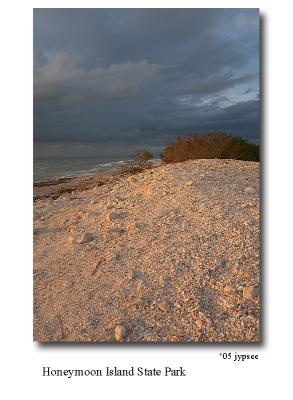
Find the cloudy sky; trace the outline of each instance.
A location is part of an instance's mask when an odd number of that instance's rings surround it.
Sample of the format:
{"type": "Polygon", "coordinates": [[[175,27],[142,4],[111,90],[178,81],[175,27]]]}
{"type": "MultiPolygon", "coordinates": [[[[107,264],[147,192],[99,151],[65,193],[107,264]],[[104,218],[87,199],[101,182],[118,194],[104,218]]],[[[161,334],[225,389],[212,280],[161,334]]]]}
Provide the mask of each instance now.
{"type": "Polygon", "coordinates": [[[165,145],[177,136],[190,132],[200,133],[217,129],[255,141],[259,139],[259,13],[256,9],[34,9],[34,133],[35,155],[40,157],[65,156],[128,155],[133,149],[146,146],[158,154],[165,145]]]}

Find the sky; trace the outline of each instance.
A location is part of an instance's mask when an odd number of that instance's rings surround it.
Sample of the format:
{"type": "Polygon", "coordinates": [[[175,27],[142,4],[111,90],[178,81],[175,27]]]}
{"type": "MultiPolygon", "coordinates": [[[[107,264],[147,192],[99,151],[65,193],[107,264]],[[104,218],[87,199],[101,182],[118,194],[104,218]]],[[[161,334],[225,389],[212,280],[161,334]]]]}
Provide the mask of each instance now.
{"type": "Polygon", "coordinates": [[[36,157],[62,157],[129,156],[136,148],[149,147],[157,156],[175,137],[192,132],[197,133],[220,130],[255,142],[259,142],[259,9],[34,9],[34,153],[36,157]]]}

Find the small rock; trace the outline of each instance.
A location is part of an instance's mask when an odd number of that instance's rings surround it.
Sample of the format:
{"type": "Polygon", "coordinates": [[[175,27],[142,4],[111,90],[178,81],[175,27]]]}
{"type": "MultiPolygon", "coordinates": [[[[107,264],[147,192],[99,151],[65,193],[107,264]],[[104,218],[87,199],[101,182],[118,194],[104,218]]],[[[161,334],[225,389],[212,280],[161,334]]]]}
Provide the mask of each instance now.
{"type": "Polygon", "coordinates": [[[126,337],[127,331],[125,326],[120,324],[118,325],[116,325],[115,330],[115,337],[116,341],[121,341],[126,337]]]}
{"type": "Polygon", "coordinates": [[[124,234],[125,232],[125,230],[121,228],[114,228],[116,229],[111,229],[109,232],[113,239],[114,238],[118,237],[124,234]]]}
{"type": "Polygon", "coordinates": [[[245,188],[244,191],[245,193],[250,194],[254,194],[256,192],[256,188],[252,187],[253,186],[249,186],[245,188]]]}
{"type": "Polygon", "coordinates": [[[256,287],[252,286],[248,287],[244,287],[243,290],[243,295],[244,299],[251,300],[255,298],[258,294],[258,289],[256,287]]]}
{"type": "Polygon", "coordinates": [[[92,219],[96,218],[97,214],[95,212],[89,211],[87,212],[85,212],[84,217],[91,219],[92,219]]]}
{"type": "Polygon", "coordinates": [[[168,302],[164,301],[162,303],[161,301],[158,305],[159,309],[164,312],[166,312],[170,311],[170,306],[168,302]]]}
{"type": "Polygon", "coordinates": [[[187,187],[188,186],[192,186],[193,185],[193,181],[189,180],[191,181],[186,182],[187,187]]]}
{"type": "Polygon", "coordinates": [[[110,253],[105,255],[105,260],[108,262],[110,262],[118,259],[119,257],[119,255],[114,252],[112,252],[110,253]]]}
{"type": "Polygon", "coordinates": [[[245,336],[246,340],[250,341],[254,338],[255,334],[256,333],[252,332],[249,331],[248,333],[247,331],[245,336]]]}
{"type": "Polygon", "coordinates": [[[140,279],[137,281],[137,284],[136,289],[138,293],[142,288],[143,286],[143,282],[142,279],[140,279]]]}
{"type": "Polygon", "coordinates": [[[111,212],[105,215],[104,222],[108,223],[114,220],[117,220],[125,218],[128,216],[128,213],[124,212],[111,212]]]}
{"type": "Polygon", "coordinates": [[[99,324],[99,321],[97,319],[93,319],[90,323],[89,325],[93,328],[97,328],[99,324]]]}
{"type": "Polygon", "coordinates": [[[222,320],[226,320],[228,317],[228,313],[223,313],[222,315],[221,313],[221,318],[222,320]]]}
{"type": "Polygon", "coordinates": [[[122,197],[118,195],[117,194],[115,199],[117,203],[118,202],[124,201],[123,197],[122,197]]]}
{"type": "Polygon", "coordinates": [[[70,237],[70,239],[69,239],[72,244],[83,244],[91,241],[95,239],[90,233],[86,233],[79,236],[74,237],[70,237]]]}
{"type": "Polygon", "coordinates": [[[160,276],[159,277],[159,282],[160,286],[165,286],[165,279],[162,275],[160,276]]]}
{"type": "Polygon", "coordinates": [[[203,325],[203,321],[201,319],[197,319],[195,322],[195,326],[196,325],[198,329],[201,329],[203,325]]]}
{"type": "Polygon", "coordinates": [[[128,223],[126,227],[127,231],[127,232],[131,233],[135,233],[135,232],[139,231],[139,225],[135,222],[131,222],[129,223],[128,223]]]}
{"type": "Polygon", "coordinates": [[[227,260],[224,258],[222,257],[218,259],[217,262],[217,266],[221,268],[225,268],[227,264],[227,260]]]}
{"type": "Polygon", "coordinates": [[[231,286],[225,286],[223,289],[224,292],[227,293],[231,293],[233,289],[232,288],[231,286]]]}
{"type": "Polygon", "coordinates": [[[151,304],[151,300],[150,298],[145,296],[141,296],[139,300],[140,305],[144,307],[149,307],[151,304]]]}
{"type": "Polygon", "coordinates": [[[129,272],[128,270],[127,277],[130,281],[131,280],[134,278],[134,273],[131,269],[129,272]]]}

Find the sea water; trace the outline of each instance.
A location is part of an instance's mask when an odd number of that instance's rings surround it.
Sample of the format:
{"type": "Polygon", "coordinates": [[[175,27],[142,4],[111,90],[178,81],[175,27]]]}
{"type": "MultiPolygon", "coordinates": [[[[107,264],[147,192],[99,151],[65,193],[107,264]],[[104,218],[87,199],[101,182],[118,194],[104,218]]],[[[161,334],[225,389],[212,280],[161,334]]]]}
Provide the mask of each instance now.
{"type": "Polygon", "coordinates": [[[130,159],[121,159],[121,157],[104,158],[100,157],[95,157],[91,158],[34,158],[33,169],[34,177],[34,182],[50,180],[61,177],[67,177],[90,174],[96,172],[106,172],[118,169],[124,165],[132,164],[134,161],[130,159]]]}

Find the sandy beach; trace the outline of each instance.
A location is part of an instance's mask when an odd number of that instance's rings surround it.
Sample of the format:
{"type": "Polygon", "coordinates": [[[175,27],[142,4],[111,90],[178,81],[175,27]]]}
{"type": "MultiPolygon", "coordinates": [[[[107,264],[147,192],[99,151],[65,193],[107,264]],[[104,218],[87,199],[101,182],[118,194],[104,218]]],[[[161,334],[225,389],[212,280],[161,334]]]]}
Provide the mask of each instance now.
{"type": "Polygon", "coordinates": [[[259,162],[214,159],[190,161],[153,167],[132,175],[118,171],[37,184],[34,188],[34,340],[42,342],[231,342],[256,342],[260,341],[259,256],[259,162]]]}

